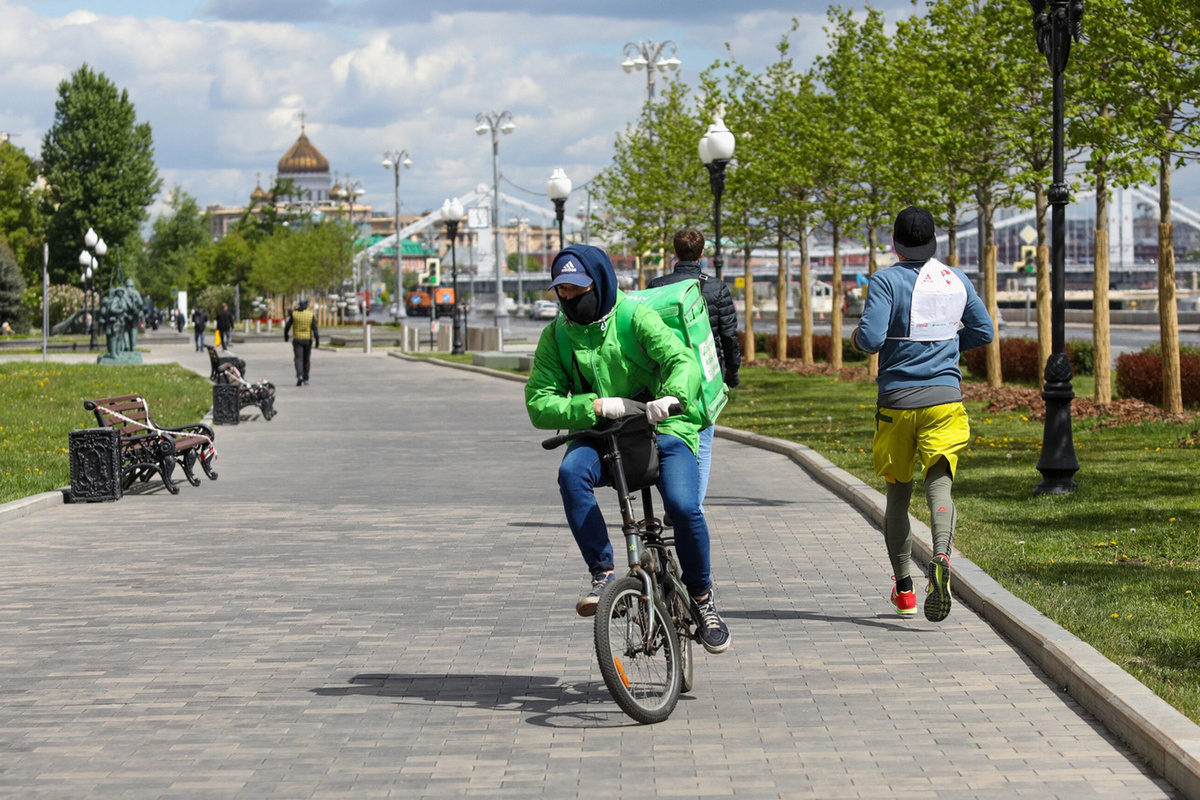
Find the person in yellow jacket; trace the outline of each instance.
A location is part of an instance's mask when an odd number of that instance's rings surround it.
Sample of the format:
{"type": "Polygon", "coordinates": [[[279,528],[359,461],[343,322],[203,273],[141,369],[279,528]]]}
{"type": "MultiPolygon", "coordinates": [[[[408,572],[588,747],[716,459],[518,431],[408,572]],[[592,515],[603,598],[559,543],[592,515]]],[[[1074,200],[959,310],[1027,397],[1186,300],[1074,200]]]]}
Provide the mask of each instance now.
{"type": "MultiPolygon", "coordinates": [[[[692,351],[683,345],[658,314],[641,303],[633,304],[619,291],[613,265],[604,250],[586,245],[572,245],[558,253],[552,265],[552,287],[560,302],[563,314],[543,330],[525,392],[527,410],[534,427],[575,431],[592,428],[603,418],[615,419],[632,414],[644,414],[657,428],[660,463],[659,489],[665,510],[674,521],[675,543],[684,582],[702,612],[701,644],[711,653],[725,652],[731,641],[729,629],[716,610],[711,576],[709,531],[699,497],[699,443],[701,368],[692,351]],[[624,355],[639,347],[654,365],[647,369],[624,355]],[[669,410],[677,402],[684,412],[672,417],[669,410]]],[[[595,442],[579,438],[570,445],[559,468],[558,481],[568,523],[591,575],[591,588],[575,606],[580,616],[594,616],[603,589],[614,579],[614,556],[606,525],[595,496],[595,487],[611,481],[595,442]]]]}
{"type": "Polygon", "coordinates": [[[297,377],[297,386],[307,385],[309,381],[312,347],[319,347],[319,335],[314,312],[308,308],[308,300],[302,300],[290,314],[284,330],[284,339],[287,343],[290,334],[292,338],[295,370],[297,377]]]}

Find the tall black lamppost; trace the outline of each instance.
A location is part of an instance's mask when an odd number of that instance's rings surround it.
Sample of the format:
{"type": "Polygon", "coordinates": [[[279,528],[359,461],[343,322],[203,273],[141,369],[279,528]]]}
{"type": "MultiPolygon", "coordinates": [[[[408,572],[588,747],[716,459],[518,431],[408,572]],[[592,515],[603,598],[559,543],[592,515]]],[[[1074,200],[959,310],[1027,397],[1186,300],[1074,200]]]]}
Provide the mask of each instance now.
{"type": "Polygon", "coordinates": [[[572,189],[572,183],[562,168],[556,168],[546,184],[547,194],[554,204],[559,234],[559,245],[561,251],[565,246],[565,242],[563,230],[565,203],[572,189]]]}
{"type": "Polygon", "coordinates": [[[456,197],[453,201],[445,200],[440,212],[445,225],[451,248],[453,304],[452,311],[452,354],[461,354],[465,352],[463,343],[459,309],[459,296],[457,283],[456,244],[458,228],[465,209],[456,197]]]}
{"type": "Polygon", "coordinates": [[[1051,318],[1052,350],[1045,367],[1043,396],[1046,410],[1041,453],[1037,467],[1044,477],[1034,490],[1034,494],[1068,494],[1078,487],[1072,476],[1080,469],[1073,447],[1071,413],[1073,369],[1065,350],[1065,256],[1066,236],[1065,213],[1069,198],[1069,189],[1065,180],[1064,133],[1064,73],[1068,60],[1072,41],[1080,39],[1083,10],[1083,0],[1031,0],[1034,27],[1039,51],[1046,55],[1053,78],[1053,175],[1048,197],[1052,210],[1051,271],[1051,318]]]}
{"type": "Polygon", "coordinates": [[[723,258],[721,254],[721,199],[725,184],[726,169],[733,156],[735,145],[735,138],[724,124],[721,116],[716,116],[699,143],[699,155],[709,174],[710,186],[714,199],[714,245],[713,266],[717,280],[723,279],[723,258]]]}

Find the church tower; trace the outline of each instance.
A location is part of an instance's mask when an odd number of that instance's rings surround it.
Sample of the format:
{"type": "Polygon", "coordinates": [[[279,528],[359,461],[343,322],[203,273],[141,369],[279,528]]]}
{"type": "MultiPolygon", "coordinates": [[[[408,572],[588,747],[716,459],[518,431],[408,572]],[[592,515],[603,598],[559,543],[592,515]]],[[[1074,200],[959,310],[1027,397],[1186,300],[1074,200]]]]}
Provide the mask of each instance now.
{"type": "Polygon", "coordinates": [[[291,180],[296,193],[295,200],[301,202],[309,202],[315,204],[325,204],[330,202],[331,179],[329,162],[321,152],[311,143],[305,132],[306,113],[301,113],[301,133],[298,139],[278,163],[277,173],[280,180],[291,180]]]}

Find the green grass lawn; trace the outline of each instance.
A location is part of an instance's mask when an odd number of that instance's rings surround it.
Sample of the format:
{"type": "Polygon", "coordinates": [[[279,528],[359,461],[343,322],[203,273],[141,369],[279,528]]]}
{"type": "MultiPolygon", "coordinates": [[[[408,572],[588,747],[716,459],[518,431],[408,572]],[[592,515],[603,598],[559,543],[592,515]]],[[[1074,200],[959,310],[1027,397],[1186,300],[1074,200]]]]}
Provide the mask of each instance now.
{"type": "Polygon", "coordinates": [[[199,421],[211,406],[211,385],[206,379],[177,365],[144,365],[110,366],[28,362],[0,363],[0,503],[67,486],[70,482],[67,448],[69,430],[96,426],[95,416],[83,408],[82,400],[133,393],[146,397],[154,421],[167,427],[199,421]]]}
{"type": "MultiPolygon", "coordinates": [[[[970,448],[962,457],[954,489],[959,518],[955,546],[1008,589],[1105,654],[1193,720],[1200,722],[1200,455],[1193,432],[1200,424],[1196,417],[1185,423],[1146,422],[1109,428],[1097,419],[1076,419],[1073,424],[1075,451],[1080,464],[1077,492],[1066,496],[1035,496],[1031,493],[1042,477],[1037,470],[1043,424],[1028,419],[1028,412],[987,413],[983,403],[967,403],[973,433],[970,448]]],[[[871,446],[876,389],[873,381],[845,381],[826,376],[807,376],[743,366],[742,381],[721,417],[721,424],[806,444],[880,491],[885,487],[871,467],[871,446]]],[[[914,491],[913,514],[928,523],[929,516],[919,484],[914,491]]],[[[1074,387],[1080,397],[1091,394],[1091,379],[1081,378],[1074,387]]],[[[876,593],[888,592],[889,575],[880,573],[876,593]]]]}

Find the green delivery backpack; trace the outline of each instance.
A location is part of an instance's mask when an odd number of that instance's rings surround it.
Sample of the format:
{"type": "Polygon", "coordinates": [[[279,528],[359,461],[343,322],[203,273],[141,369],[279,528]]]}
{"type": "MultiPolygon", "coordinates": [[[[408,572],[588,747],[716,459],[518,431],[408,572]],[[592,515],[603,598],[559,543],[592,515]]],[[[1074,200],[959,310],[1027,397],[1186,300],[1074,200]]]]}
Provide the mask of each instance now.
{"type": "MultiPolygon", "coordinates": [[[[728,391],[723,379],[708,312],[698,280],[682,280],[661,287],[626,293],[626,302],[645,304],[658,313],[667,325],[696,356],[701,368],[701,427],[707,427],[715,423],[728,398],[728,391]]],[[[635,363],[639,362],[638,354],[626,354],[635,363]]],[[[648,362],[648,357],[640,352],[640,359],[648,362]]],[[[630,317],[635,306],[630,305],[630,317]]]]}

